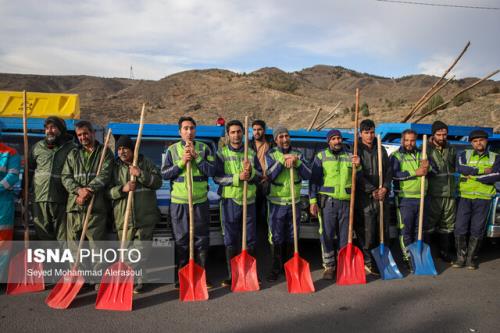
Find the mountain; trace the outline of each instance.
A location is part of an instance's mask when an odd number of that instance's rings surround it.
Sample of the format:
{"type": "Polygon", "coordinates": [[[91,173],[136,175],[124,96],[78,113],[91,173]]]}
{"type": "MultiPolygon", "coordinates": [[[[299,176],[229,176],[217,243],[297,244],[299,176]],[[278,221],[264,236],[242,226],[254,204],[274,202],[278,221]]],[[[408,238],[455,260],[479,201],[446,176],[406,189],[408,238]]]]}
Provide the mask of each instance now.
{"type": "MultiPolygon", "coordinates": [[[[149,105],[146,121],[153,123],[175,123],[180,115],[190,115],[203,124],[214,124],[218,116],[222,116],[228,120],[248,115],[251,119],[262,118],[271,126],[281,124],[294,128],[308,127],[318,109],[322,108],[317,125],[332,111],[337,103],[341,103],[334,118],[327,123],[327,127],[352,127],[351,113],[348,109],[353,105],[355,88],[361,88],[360,103],[368,103],[369,117],[378,122],[399,122],[438,78],[426,75],[412,75],[394,79],[361,73],[338,66],[317,65],[300,71],[289,73],[274,67],[266,67],[250,73],[238,73],[219,69],[191,70],[170,75],[157,81],[85,76],[52,76],[13,74],[0,74],[0,90],[22,90],[42,92],[80,93],[81,117],[102,124],[112,121],[133,121],[139,118],[140,106],[146,101],[149,105]]],[[[462,99],[449,104],[448,108],[426,118],[423,122],[431,122],[439,118],[450,124],[491,126],[500,131],[500,82],[489,80],[468,91],[462,99]]],[[[462,89],[475,82],[475,77],[451,81],[439,94],[446,100],[462,89]]]]}

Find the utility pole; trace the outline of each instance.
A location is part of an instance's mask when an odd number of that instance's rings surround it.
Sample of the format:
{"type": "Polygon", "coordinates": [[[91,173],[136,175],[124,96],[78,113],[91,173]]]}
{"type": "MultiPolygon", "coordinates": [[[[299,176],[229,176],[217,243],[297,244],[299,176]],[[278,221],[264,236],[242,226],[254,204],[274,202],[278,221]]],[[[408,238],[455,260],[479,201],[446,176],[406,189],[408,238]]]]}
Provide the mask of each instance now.
{"type": "Polygon", "coordinates": [[[134,77],[133,68],[131,64],[130,68],[130,72],[129,79],[132,79],[133,81],[134,77]]]}

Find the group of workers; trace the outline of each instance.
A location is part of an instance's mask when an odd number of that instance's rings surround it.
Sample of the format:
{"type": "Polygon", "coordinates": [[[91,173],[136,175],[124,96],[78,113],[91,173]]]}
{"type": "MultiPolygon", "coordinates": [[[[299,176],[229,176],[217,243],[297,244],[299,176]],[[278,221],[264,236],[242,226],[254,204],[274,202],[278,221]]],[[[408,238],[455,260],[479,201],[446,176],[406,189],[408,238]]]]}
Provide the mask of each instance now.
{"type": "MultiPolygon", "coordinates": [[[[129,242],[152,240],[154,226],[161,220],[155,193],[165,179],[171,182],[170,214],[175,243],[176,264],[180,269],[189,262],[189,196],[187,182],[187,165],[191,165],[195,260],[200,266],[205,267],[209,245],[209,223],[208,178],[212,177],[219,186],[220,210],[229,276],[222,282],[223,286],[231,286],[230,260],[241,252],[243,201],[243,184],[247,181],[247,252],[255,257],[258,222],[267,224],[273,265],[266,277],[267,282],[275,282],[283,272],[283,263],[293,256],[293,215],[300,227],[300,205],[292,205],[291,187],[294,186],[296,204],[301,198],[302,180],[309,180],[309,213],[318,219],[325,280],[334,280],[338,250],[347,244],[353,167],[357,173],[355,223],[356,240],[364,255],[365,269],[368,274],[379,274],[370,251],[378,245],[380,204],[394,190],[403,256],[409,268],[413,269],[406,249],[417,237],[420,200],[420,180],[424,176],[426,184],[424,223],[424,242],[435,233],[440,256],[454,267],[478,268],[477,256],[485,231],[491,198],[496,194],[494,183],[500,180],[500,156],[488,149],[488,133],[475,129],[468,135],[472,147],[459,154],[447,140],[448,126],[440,121],[434,122],[428,144],[428,155],[425,159],[417,145],[417,133],[406,129],[401,136],[401,147],[391,155],[382,147],[382,185],[379,179],[378,148],[374,122],[366,118],[360,124],[360,146],[356,155],[344,144],[341,131],[332,128],[326,135],[327,147],[317,153],[312,161],[308,161],[301,152],[293,147],[287,127],[277,126],[273,131],[273,141],[268,141],[265,135],[266,123],[256,119],[252,124],[253,137],[249,144],[248,158],[245,159],[244,140],[245,128],[238,119],[226,123],[227,143],[215,153],[203,142],[196,140],[196,121],[190,117],[182,117],[178,120],[180,141],[168,147],[161,170],[147,157],[140,155],[137,166],[133,166],[134,143],[128,136],[121,136],[116,143],[116,158],[109,148],[97,141],[92,124],[82,120],[75,125],[76,141],[68,134],[64,120],[57,117],[48,117],[45,121],[45,138],[34,145],[29,154],[29,183],[32,196],[32,212],[37,239],[44,240],[79,241],[88,204],[94,196],[94,205],[85,236],[90,241],[105,240],[108,211],[112,209],[118,237],[122,236],[123,224],[128,192],[134,191],[133,212],[126,237],[129,242]],[[105,153],[102,168],[98,171],[99,160],[103,149],[105,153]],[[292,185],[290,168],[294,175],[292,185]],[[292,215],[292,206],[298,211],[292,215]]],[[[18,180],[20,171],[20,158],[16,151],[0,142],[0,243],[13,238],[14,202],[13,187],[18,180]]],[[[8,261],[8,251],[0,246],[0,269],[8,261]]],[[[143,276],[135,282],[134,292],[140,292],[143,287],[143,276]]]]}

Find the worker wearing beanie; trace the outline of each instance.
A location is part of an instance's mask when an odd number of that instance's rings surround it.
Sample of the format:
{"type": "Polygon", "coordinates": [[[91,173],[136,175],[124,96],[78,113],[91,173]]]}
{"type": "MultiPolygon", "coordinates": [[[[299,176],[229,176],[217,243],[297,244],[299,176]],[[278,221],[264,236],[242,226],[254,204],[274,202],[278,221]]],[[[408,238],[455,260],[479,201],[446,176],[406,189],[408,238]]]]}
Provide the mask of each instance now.
{"type": "Polygon", "coordinates": [[[29,154],[29,183],[31,191],[33,194],[33,216],[36,235],[39,240],[51,240],[66,241],[66,205],[68,194],[61,181],[61,175],[63,167],[69,152],[76,147],[72,136],[67,133],[66,125],[64,120],[55,116],[51,116],[46,119],[44,124],[45,132],[45,138],[34,144],[29,154]]]}
{"type": "Polygon", "coordinates": [[[133,190],[133,207],[128,225],[126,239],[132,247],[141,250],[141,260],[135,268],[142,269],[142,275],[137,277],[134,289],[135,294],[141,292],[143,284],[146,280],[144,265],[148,257],[150,246],[146,246],[144,242],[152,241],[153,237],[153,229],[160,220],[160,213],[157,203],[156,191],[162,186],[162,177],[159,169],[150,159],[140,154],[138,158],[137,166],[132,166],[134,155],[134,144],[128,136],[121,136],[116,143],[117,153],[117,157],[114,164],[109,189],[106,193],[111,200],[113,208],[114,220],[119,240],[121,241],[124,224],[128,193],[133,190]],[[132,175],[137,178],[133,183],[130,179],[132,175]]]}
{"type": "Polygon", "coordinates": [[[440,255],[443,260],[449,262],[453,261],[453,233],[455,225],[456,209],[456,184],[455,177],[456,151],[454,147],[449,144],[447,139],[448,131],[448,126],[444,123],[440,121],[435,121],[432,125],[432,135],[429,139],[428,150],[428,157],[432,167],[428,179],[428,194],[430,197],[430,201],[428,213],[428,229],[425,231],[437,235],[440,255]]]}
{"type": "Polygon", "coordinates": [[[359,173],[361,169],[359,157],[354,155],[342,143],[343,139],[340,130],[333,129],[328,132],[326,140],[328,144],[328,148],[318,153],[315,157],[313,162],[309,193],[311,215],[319,217],[320,226],[319,231],[322,248],[322,256],[324,269],[323,279],[330,280],[334,278],[336,266],[336,258],[338,250],[347,244],[348,237],[349,211],[352,183],[352,169],[354,165],[359,173]]]}
{"type": "Polygon", "coordinates": [[[296,209],[296,224],[298,229],[300,224],[300,192],[303,179],[309,180],[311,175],[311,171],[304,157],[299,151],[292,148],[289,132],[284,126],[277,126],[273,132],[274,140],[277,146],[268,151],[266,158],[266,162],[268,166],[267,175],[271,185],[268,196],[269,213],[268,217],[269,231],[269,241],[271,245],[272,257],[272,268],[267,278],[268,283],[276,281],[283,270],[283,262],[292,257],[294,249],[293,246],[293,219],[291,191],[291,186],[294,186],[296,209]],[[291,184],[290,171],[292,167],[294,174],[294,184],[291,184]],[[287,252],[283,258],[283,248],[287,252]]]}
{"type": "Polygon", "coordinates": [[[473,149],[467,149],[458,156],[457,161],[457,170],[460,174],[459,191],[459,199],[455,229],[455,243],[457,250],[456,259],[453,263],[453,267],[460,268],[465,266],[472,270],[477,269],[478,265],[478,254],[481,242],[484,236],[487,223],[487,217],[491,204],[491,200],[496,194],[494,183],[500,180],[500,155],[488,150],[488,134],[482,130],[474,130],[468,135],[473,149]]]}

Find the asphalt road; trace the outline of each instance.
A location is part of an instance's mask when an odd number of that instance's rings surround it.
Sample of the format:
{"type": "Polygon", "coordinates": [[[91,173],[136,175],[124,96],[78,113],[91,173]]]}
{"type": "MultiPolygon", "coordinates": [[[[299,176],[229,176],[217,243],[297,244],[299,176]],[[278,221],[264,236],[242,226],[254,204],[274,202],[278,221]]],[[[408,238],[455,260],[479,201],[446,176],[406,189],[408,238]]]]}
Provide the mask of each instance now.
{"type": "MultiPolygon", "coordinates": [[[[500,332],[500,248],[499,244],[482,247],[480,270],[453,269],[437,259],[436,266],[440,274],[436,277],[406,275],[402,280],[384,281],[370,277],[366,285],[338,286],[330,282],[321,280],[320,247],[316,241],[301,242],[302,257],[310,261],[313,277],[317,291],[313,294],[301,295],[288,295],[284,278],[274,284],[264,283],[260,292],[240,294],[231,293],[227,288],[217,287],[210,291],[208,302],[182,303],[178,300],[178,291],[174,290],[172,285],[149,285],[146,292],[134,298],[133,311],[125,313],[94,310],[96,292],[88,290],[82,292],[68,310],[54,310],[43,304],[48,292],[16,296],[0,295],[0,332],[42,331],[59,332],[93,331],[120,332],[160,331],[179,332],[303,332],[311,331],[338,332],[500,332]]],[[[209,279],[218,283],[224,278],[225,270],[223,248],[216,248],[211,251],[208,273],[209,279]]],[[[271,262],[263,246],[258,256],[259,272],[263,278],[271,262]]]]}

